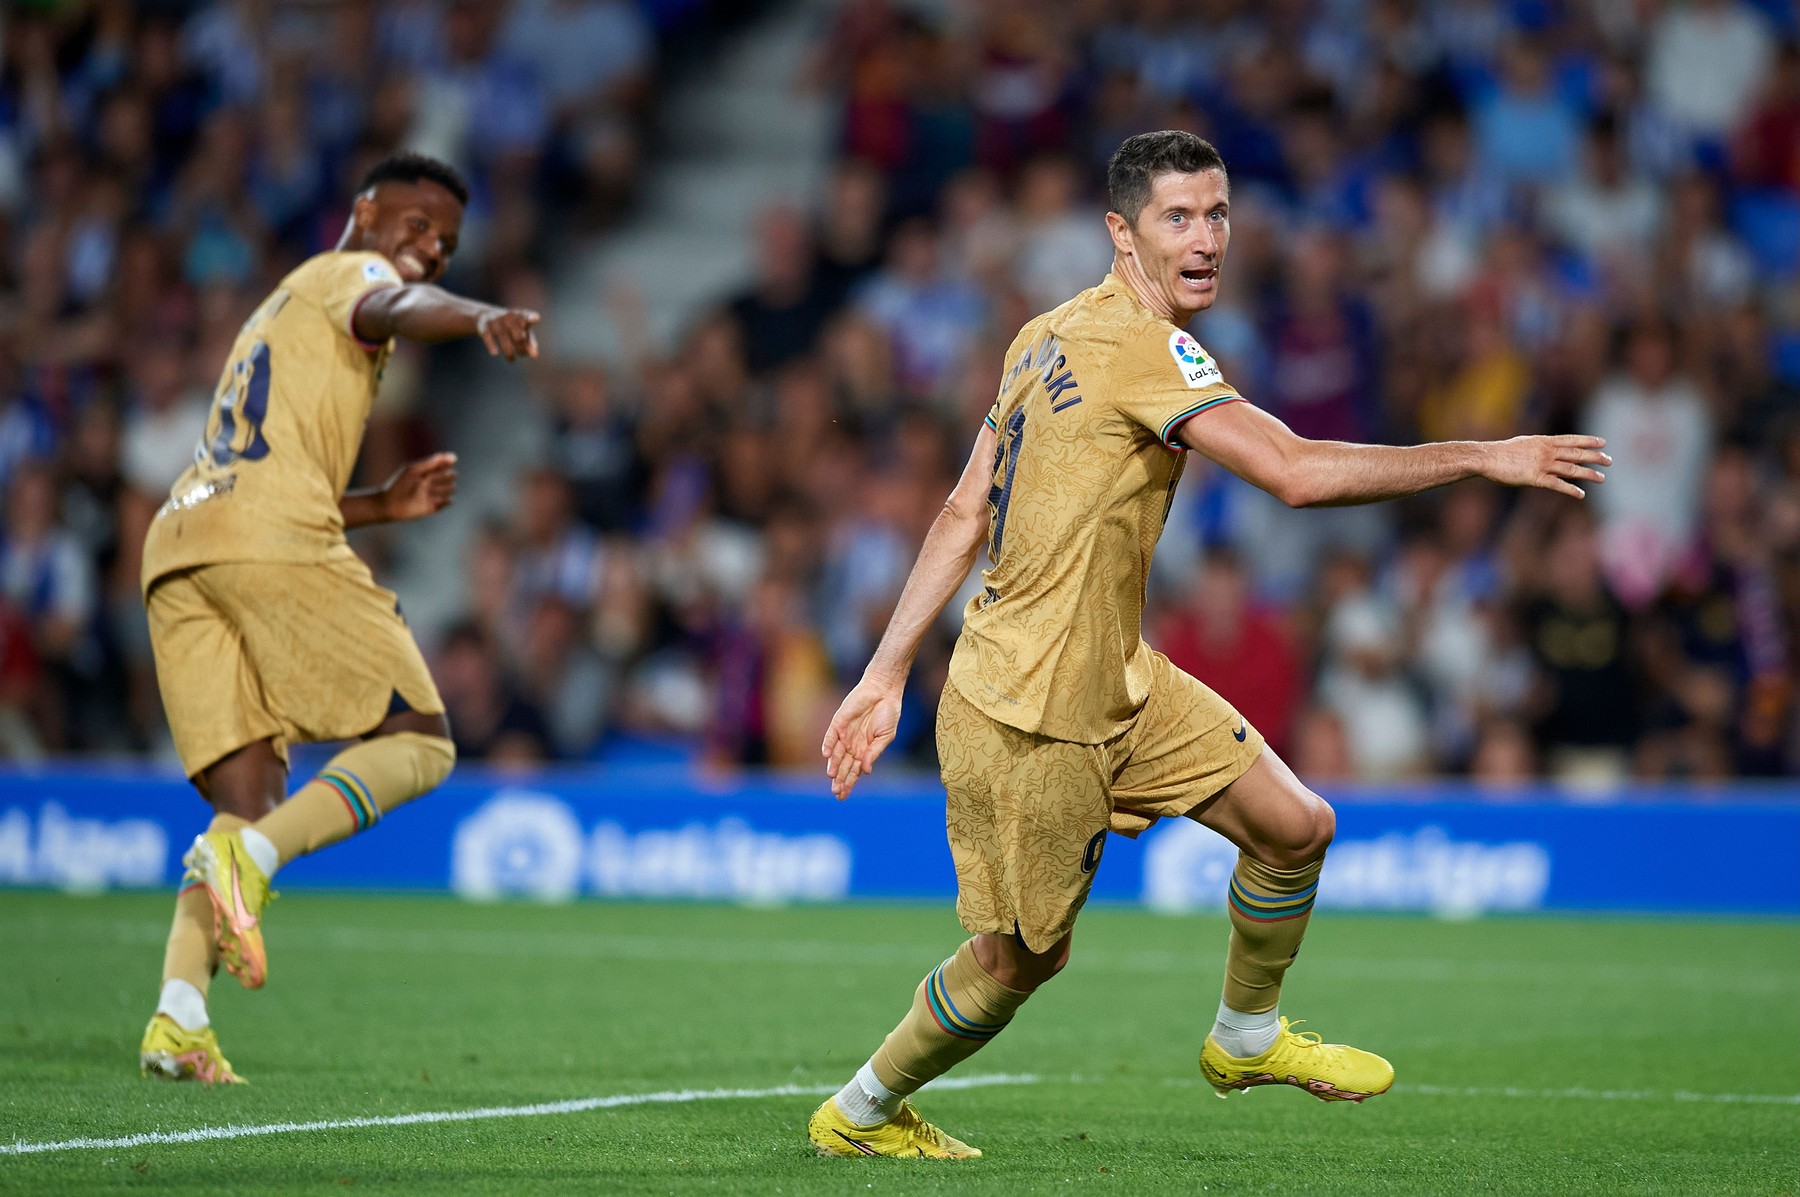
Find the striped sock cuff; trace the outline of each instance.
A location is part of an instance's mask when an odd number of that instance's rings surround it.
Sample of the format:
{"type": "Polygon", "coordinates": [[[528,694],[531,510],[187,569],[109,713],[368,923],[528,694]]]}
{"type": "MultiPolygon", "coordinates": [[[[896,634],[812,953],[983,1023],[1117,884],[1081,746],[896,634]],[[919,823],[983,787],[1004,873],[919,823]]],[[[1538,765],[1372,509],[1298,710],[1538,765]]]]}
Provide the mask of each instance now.
{"type": "Polygon", "coordinates": [[[1259,922],[1276,922],[1300,917],[1310,912],[1316,896],[1317,880],[1296,893],[1276,896],[1258,894],[1246,888],[1235,872],[1229,883],[1229,899],[1234,912],[1246,918],[1259,922]]]}
{"type": "Polygon", "coordinates": [[[948,1034],[960,1038],[984,1042],[992,1038],[1005,1028],[1006,1023],[983,1023],[964,1016],[957,1008],[950,996],[943,977],[946,967],[952,962],[948,961],[934,969],[927,979],[926,988],[929,1009],[938,1026],[948,1034]]]}
{"type": "Polygon", "coordinates": [[[380,819],[380,813],[367,786],[354,774],[343,768],[334,766],[323,770],[316,779],[336,791],[347,807],[359,832],[371,827],[380,819]]]}

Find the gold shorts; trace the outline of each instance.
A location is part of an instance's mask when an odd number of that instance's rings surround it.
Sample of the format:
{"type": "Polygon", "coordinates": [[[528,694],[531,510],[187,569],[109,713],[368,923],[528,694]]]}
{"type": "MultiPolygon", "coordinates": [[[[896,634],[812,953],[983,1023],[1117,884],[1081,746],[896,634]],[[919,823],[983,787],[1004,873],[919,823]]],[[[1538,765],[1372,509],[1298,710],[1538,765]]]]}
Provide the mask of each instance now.
{"type": "Polygon", "coordinates": [[[378,586],[360,558],[315,563],[230,563],[201,566],[169,574],[152,584],[146,603],[157,675],[166,715],[185,771],[192,778],[228,754],[267,738],[285,762],[288,743],[347,739],[370,733],[399,705],[427,714],[445,710],[417,643],[399,613],[395,594],[378,586]]]}
{"type": "Polygon", "coordinates": [[[957,916],[970,933],[1019,934],[1032,952],[1046,951],[1072,927],[1091,886],[1109,830],[1134,837],[1161,818],[1182,816],[1241,776],[1261,754],[1265,741],[1224,699],[1156,653],[1150,696],[1128,729],[1104,744],[1088,744],[1051,739],[1000,723],[968,701],[952,683],[946,686],[938,708],[937,743],[947,796],[947,828],[958,881],[957,916]]]}

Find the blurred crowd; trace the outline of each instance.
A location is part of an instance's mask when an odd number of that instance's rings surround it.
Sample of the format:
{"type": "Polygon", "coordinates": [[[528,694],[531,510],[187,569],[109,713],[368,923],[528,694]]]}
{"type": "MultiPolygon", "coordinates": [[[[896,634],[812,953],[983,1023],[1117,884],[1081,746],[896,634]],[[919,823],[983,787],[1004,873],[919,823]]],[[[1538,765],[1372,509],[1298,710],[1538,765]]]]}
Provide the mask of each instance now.
{"type": "MultiPolygon", "coordinates": [[[[0,13],[0,492],[0,755],[154,750],[165,743],[137,580],[143,528],[193,454],[221,367],[243,319],[289,269],[340,237],[356,180],[381,156],[405,147],[452,161],[468,175],[473,193],[452,285],[490,295],[530,287],[557,231],[605,228],[623,210],[637,172],[661,29],[695,4],[622,0],[321,0],[19,0],[0,13]]],[[[383,394],[363,472],[376,474],[433,435],[383,394]]],[[[415,392],[421,356],[397,360],[389,391],[415,392]]]]}
{"type": "MultiPolygon", "coordinates": [[[[637,357],[604,366],[547,356],[529,372],[537,461],[465,547],[465,615],[427,647],[465,757],[495,760],[697,758],[711,765],[810,765],[830,709],[861,670],[994,395],[1013,332],[1106,273],[1104,163],[1123,136],[1185,127],[1215,142],[1232,171],[1233,233],[1219,304],[1192,327],[1243,394],[1308,436],[1391,443],[1576,431],[1604,435],[1617,463],[1585,502],[1470,483],[1380,507],[1294,512],[1201,461],[1190,462],[1160,548],[1145,631],[1152,644],[1230,698],[1309,781],[1467,774],[1488,781],[1794,775],[1800,754],[1800,33],[1791,4],[1731,2],[1240,0],[846,0],[820,30],[807,78],[839,112],[834,165],[817,203],[758,215],[755,276],[659,354],[626,293],[608,300],[637,357]]],[[[0,550],[0,750],[156,750],[158,721],[136,594],[135,537],[188,451],[234,327],[282,268],[335,238],[356,164],[399,143],[453,158],[477,180],[462,286],[487,295],[529,294],[545,268],[545,229],[605,229],[655,150],[642,131],[656,76],[656,12],[606,0],[412,3],[65,5],[7,23],[0,87],[0,197],[7,309],[0,330],[0,470],[8,497],[0,550]]],[[[933,710],[961,612],[956,603],[920,653],[895,754],[929,765],[933,710]]],[[[412,410],[371,426],[370,479],[434,435],[412,410]]]]}

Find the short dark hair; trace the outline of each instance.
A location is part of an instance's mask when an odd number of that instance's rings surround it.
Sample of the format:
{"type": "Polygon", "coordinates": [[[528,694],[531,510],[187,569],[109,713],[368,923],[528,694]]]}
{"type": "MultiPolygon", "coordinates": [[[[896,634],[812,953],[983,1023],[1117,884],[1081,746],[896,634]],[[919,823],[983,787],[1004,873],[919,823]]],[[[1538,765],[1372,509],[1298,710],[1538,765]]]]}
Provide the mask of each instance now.
{"type": "Polygon", "coordinates": [[[1183,130],[1163,130],[1135,135],[1125,140],[1111,158],[1108,166],[1107,183],[1110,208],[1134,227],[1138,216],[1149,201],[1154,178],[1167,173],[1191,174],[1209,170],[1226,171],[1224,161],[1215,147],[1204,139],[1183,130]]]}
{"type": "Polygon", "coordinates": [[[398,152],[383,158],[367,171],[357,189],[358,195],[384,182],[417,183],[421,181],[429,181],[438,185],[455,197],[460,204],[466,207],[469,199],[469,189],[461,174],[453,167],[437,159],[411,152],[398,152]]]}

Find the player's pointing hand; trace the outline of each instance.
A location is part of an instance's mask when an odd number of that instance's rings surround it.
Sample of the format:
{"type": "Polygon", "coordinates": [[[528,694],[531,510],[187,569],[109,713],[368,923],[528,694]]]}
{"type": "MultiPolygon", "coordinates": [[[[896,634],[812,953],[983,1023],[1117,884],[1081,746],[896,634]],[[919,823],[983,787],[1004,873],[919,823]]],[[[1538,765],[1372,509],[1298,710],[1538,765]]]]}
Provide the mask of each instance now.
{"type": "Polygon", "coordinates": [[[821,748],[834,797],[846,799],[860,777],[873,771],[873,764],[895,737],[901,708],[903,683],[893,684],[865,676],[843,701],[830,723],[821,748]]]}
{"type": "Polygon", "coordinates": [[[534,329],[542,318],[538,312],[527,309],[502,309],[496,308],[484,313],[477,319],[477,331],[491,355],[502,356],[510,362],[522,356],[534,358],[538,357],[538,346],[534,329]]]}
{"type": "Polygon", "coordinates": [[[1576,482],[1602,483],[1606,480],[1595,466],[1610,466],[1613,459],[1603,451],[1605,440],[1583,434],[1553,436],[1521,436],[1489,444],[1490,456],[1482,471],[1491,480],[1510,486],[1544,488],[1582,500],[1586,494],[1576,482]]]}

